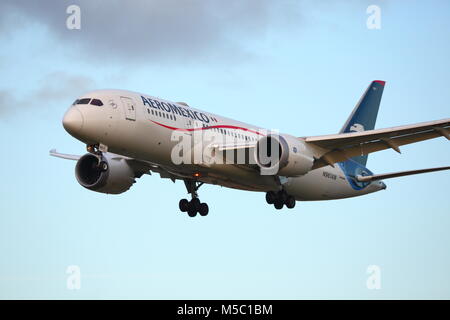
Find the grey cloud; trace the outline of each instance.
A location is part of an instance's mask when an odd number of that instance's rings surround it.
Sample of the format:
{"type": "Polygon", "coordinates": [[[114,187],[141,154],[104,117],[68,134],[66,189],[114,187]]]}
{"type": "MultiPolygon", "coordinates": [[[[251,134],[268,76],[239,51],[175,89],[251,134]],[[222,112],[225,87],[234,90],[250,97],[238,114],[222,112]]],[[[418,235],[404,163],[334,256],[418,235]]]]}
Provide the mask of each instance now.
{"type": "Polygon", "coordinates": [[[10,91],[6,90],[0,90],[0,119],[4,117],[7,113],[7,109],[8,105],[16,105],[16,99],[11,95],[10,91]]]}
{"type": "Polygon", "coordinates": [[[88,77],[80,75],[71,75],[64,72],[58,71],[60,72],[53,72],[48,74],[42,79],[41,83],[45,83],[45,85],[37,90],[34,94],[35,99],[43,101],[56,101],[65,98],[80,95],[85,92],[91,89],[95,84],[94,80],[88,77]]]}
{"type": "Polygon", "coordinates": [[[245,40],[263,39],[269,27],[286,25],[287,21],[297,23],[299,19],[298,1],[283,1],[261,0],[170,0],[100,1],[86,0],[58,1],[44,0],[36,1],[14,0],[3,0],[0,4],[0,20],[10,22],[1,24],[0,32],[5,33],[22,25],[28,19],[43,24],[64,45],[74,49],[77,54],[104,60],[109,58],[145,61],[151,64],[155,61],[174,60],[181,62],[200,62],[204,59],[239,59],[247,56],[245,40]],[[66,25],[66,8],[72,4],[80,5],[81,11],[81,30],[67,30],[66,25]],[[27,17],[25,19],[17,19],[17,23],[7,18],[13,15],[27,17]]]}
{"type": "Polygon", "coordinates": [[[23,111],[33,107],[42,106],[43,102],[45,106],[50,106],[55,103],[70,103],[73,101],[67,101],[68,97],[75,99],[78,96],[92,89],[95,85],[94,79],[81,75],[73,75],[60,71],[47,74],[39,81],[42,85],[27,95],[19,97],[13,89],[0,89],[0,119],[5,119],[15,115],[17,111],[23,111]],[[14,108],[9,107],[14,105],[14,108]]]}

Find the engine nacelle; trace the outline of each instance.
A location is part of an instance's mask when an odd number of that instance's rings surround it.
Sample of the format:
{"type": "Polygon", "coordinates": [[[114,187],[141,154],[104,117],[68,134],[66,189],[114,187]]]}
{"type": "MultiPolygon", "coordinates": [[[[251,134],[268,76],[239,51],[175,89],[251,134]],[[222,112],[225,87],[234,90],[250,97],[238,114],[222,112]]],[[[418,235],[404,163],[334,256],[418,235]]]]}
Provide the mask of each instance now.
{"type": "Polygon", "coordinates": [[[78,160],[75,169],[76,178],[80,185],[90,190],[110,194],[119,194],[128,190],[135,181],[135,174],[131,167],[127,163],[125,159],[121,158],[116,158],[114,155],[107,153],[102,154],[101,161],[95,154],[87,153],[78,160]]]}
{"type": "Polygon", "coordinates": [[[255,150],[255,156],[256,162],[260,168],[263,175],[275,175],[291,177],[303,175],[310,171],[313,165],[314,161],[313,155],[308,149],[304,141],[292,136],[288,135],[269,134],[269,135],[262,137],[257,143],[255,150]]]}

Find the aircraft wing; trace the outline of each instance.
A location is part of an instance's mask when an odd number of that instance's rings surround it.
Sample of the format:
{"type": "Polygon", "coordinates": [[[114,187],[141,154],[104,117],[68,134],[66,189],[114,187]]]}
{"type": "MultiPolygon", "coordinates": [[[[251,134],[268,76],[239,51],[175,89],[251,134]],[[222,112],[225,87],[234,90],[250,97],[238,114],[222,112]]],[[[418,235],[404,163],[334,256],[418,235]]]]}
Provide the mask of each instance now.
{"type": "Polygon", "coordinates": [[[256,145],[256,143],[236,143],[220,144],[216,143],[211,145],[211,148],[215,148],[220,151],[237,150],[254,148],[256,145]]]}
{"type": "MultiPolygon", "coordinates": [[[[185,177],[182,173],[172,171],[172,170],[150,162],[131,158],[117,154],[109,153],[112,158],[120,158],[125,159],[128,164],[133,170],[138,178],[145,174],[151,175],[151,172],[158,173],[162,178],[166,178],[170,179],[175,182],[175,179],[181,179],[185,177]]],[[[48,153],[52,156],[64,159],[71,160],[78,160],[83,156],[61,153],[57,152],[56,149],[53,149],[48,153]]]]}
{"type": "Polygon", "coordinates": [[[50,155],[52,156],[61,158],[71,160],[80,160],[78,159],[82,157],[79,155],[75,155],[59,153],[55,150],[57,149],[51,149],[49,152],[50,155]]]}
{"type": "Polygon", "coordinates": [[[400,153],[400,146],[418,142],[442,136],[450,140],[450,118],[445,119],[408,125],[389,128],[372,130],[311,137],[302,138],[309,144],[319,147],[324,151],[315,162],[313,169],[314,169],[340,162],[356,156],[366,155],[375,152],[391,148],[400,153]]]}

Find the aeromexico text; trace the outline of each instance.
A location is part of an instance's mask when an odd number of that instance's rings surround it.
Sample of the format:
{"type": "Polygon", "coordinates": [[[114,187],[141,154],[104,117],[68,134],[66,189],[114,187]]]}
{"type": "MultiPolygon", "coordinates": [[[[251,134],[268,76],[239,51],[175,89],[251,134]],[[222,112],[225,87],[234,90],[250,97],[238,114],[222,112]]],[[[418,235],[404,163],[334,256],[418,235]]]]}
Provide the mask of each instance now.
{"type": "Polygon", "coordinates": [[[173,112],[175,114],[188,118],[201,121],[205,123],[209,123],[211,121],[209,117],[204,113],[192,110],[178,106],[172,103],[161,101],[155,100],[157,99],[148,98],[141,96],[144,106],[147,105],[153,108],[169,112],[173,112]]]}

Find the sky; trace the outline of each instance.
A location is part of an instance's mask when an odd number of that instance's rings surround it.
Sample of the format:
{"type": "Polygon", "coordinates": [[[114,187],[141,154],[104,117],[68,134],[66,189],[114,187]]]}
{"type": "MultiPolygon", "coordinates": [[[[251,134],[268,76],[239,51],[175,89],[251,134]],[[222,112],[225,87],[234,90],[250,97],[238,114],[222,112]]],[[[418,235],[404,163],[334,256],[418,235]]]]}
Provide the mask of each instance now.
{"type": "MultiPolygon", "coordinates": [[[[386,180],[387,190],[354,199],[317,202],[298,202],[295,209],[278,211],[265,203],[264,194],[202,185],[199,198],[209,204],[209,216],[192,218],[178,211],[178,200],[187,196],[183,182],[160,179],[157,174],[140,178],[127,193],[107,196],[79,186],[74,175],[75,162],[49,157],[49,149],[76,154],[85,154],[85,146],[63,130],[61,117],[75,98],[87,91],[106,88],[133,90],[173,101],[185,101],[194,107],[252,124],[298,136],[329,134],[338,132],[368,84],[375,79],[386,81],[376,129],[449,117],[450,90],[446,84],[450,76],[450,3],[446,1],[387,0],[335,1],[204,0],[100,1],[1,1],[0,6],[0,129],[2,180],[0,187],[0,299],[450,299],[450,222],[449,171],[386,180]],[[81,29],[67,29],[68,5],[78,5],[81,13],[81,29]],[[380,8],[380,29],[369,29],[366,22],[370,16],[366,11],[371,4],[380,8]],[[68,266],[76,266],[80,272],[80,288],[68,287],[68,266]],[[368,288],[369,267],[375,265],[379,271],[379,289],[368,288]]],[[[368,166],[374,174],[449,165],[450,146],[444,137],[402,147],[401,155],[389,149],[369,156],[368,166]]]]}

